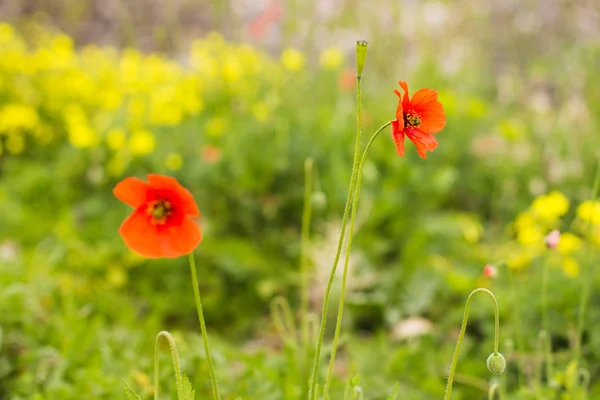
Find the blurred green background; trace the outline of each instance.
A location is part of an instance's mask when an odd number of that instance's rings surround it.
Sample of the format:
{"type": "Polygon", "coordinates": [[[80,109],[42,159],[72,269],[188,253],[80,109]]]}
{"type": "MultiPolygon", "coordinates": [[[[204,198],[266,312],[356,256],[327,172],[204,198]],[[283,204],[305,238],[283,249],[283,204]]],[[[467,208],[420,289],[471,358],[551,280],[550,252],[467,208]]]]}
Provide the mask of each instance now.
{"type": "MultiPolygon", "coordinates": [[[[593,265],[597,253],[578,220],[577,205],[589,198],[599,152],[600,102],[600,3],[594,0],[454,1],[358,0],[181,0],[165,2],[146,0],[5,0],[0,3],[0,324],[0,399],[124,399],[122,377],[144,398],[152,396],[153,336],[164,328],[174,333],[182,356],[182,367],[194,383],[199,399],[209,398],[209,386],[185,259],[148,261],[128,252],[116,230],[131,210],[113,197],[111,188],[127,175],[143,178],[149,172],[173,175],[193,192],[201,211],[204,240],[196,252],[204,302],[218,375],[225,399],[299,399],[305,385],[290,366],[294,362],[272,324],[268,304],[281,294],[298,310],[300,281],[298,273],[305,158],[314,158],[310,260],[311,267],[310,308],[318,315],[337,239],[350,173],[355,130],[354,48],[357,38],[371,41],[363,80],[364,136],[395,117],[397,80],[408,81],[411,93],[423,87],[436,88],[447,115],[447,126],[437,137],[441,145],[424,162],[408,141],[406,157],[398,157],[389,132],[377,139],[366,163],[357,220],[342,341],[333,396],[341,399],[345,382],[357,372],[367,399],[384,399],[399,380],[401,399],[441,399],[466,297],[478,285],[493,288],[501,305],[502,349],[510,363],[501,381],[507,399],[569,399],[563,377],[569,373],[582,277],[578,265],[593,265]],[[540,327],[541,238],[550,229],[572,230],[583,244],[566,253],[578,268],[555,256],[550,283],[550,321],[557,373],[542,396],[535,389],[536,349],[540,327]],[[563,192],[572,207],[542,223],[527,222],[536,234],[532,251],[513,220],[536,210],[531,201],[553,190],[563,192]],[[481,275],[486,263],[499,263],[496,280],[481,275]]],[[[484,399],[491,379],[484,360],[492,350],[493,318],[490,305],[475,302],[460,362],[454,399],[484,399]]],[[[593,292],[584,341],[584,366],[589,371],[593,398],[599,394],[600,341],[594,334],[600,317],[598,296],[593,292]]],[[[162,359],[161,386],[175,394],[166,350],[162,359]]],[[[338,281],[331,304],[337,305],[338,281]]]]}

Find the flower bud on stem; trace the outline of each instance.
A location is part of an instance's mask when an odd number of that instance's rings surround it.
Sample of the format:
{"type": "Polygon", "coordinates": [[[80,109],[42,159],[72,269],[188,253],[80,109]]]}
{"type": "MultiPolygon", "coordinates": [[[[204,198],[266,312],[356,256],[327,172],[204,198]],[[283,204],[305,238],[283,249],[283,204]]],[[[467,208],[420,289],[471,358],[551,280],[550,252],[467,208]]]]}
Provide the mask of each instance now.
{"type": "Polygon", "coordinates": [[[357,79],[361,79],[364,66],[366,58],[368,46],[368,41],[364,40],[358,40],[356,46],[356,57],[357,75],[357,79]]]}
{"type": "Polygon", "coordinates": [[[474,295],[478,293],[484,293],[489,296],[493,303],[495,318],[494,352],[488,357],[487,364],[489,370],[496,374],[501,374],[504,370],[506,363],[504,357],[498,352],[499,342],[499,319],[498,304],[496,299],[492,292],[484,288],[479,288],[472,291],[468,297],[466,303],[460,333],[452,360],[445,396],[444,400],[450,400],[452,391],[452,387],[458,359],[459,352],[464,338],[468,320],[468,315],[471,301],[474,295]]]}

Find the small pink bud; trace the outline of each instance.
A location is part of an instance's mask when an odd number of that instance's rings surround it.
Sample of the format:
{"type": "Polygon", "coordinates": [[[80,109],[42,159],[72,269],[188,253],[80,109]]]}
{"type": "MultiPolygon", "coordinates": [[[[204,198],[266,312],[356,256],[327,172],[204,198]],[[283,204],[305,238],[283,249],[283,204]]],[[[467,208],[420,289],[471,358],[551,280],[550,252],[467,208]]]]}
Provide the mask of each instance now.
{"type": "Polygon", "coordinates": [[[546,244],[548,248],[552,249],[556,248],[560,240],[560,231],[557,229],[553,229],[545,238],[545,244],[546,244]]]}
{"type": "Polygon", "coordinates": [[[483,275],[488,278],[492,279],[496,278],[498,273],[496,267],[490,264],[486,264],[483,270],[483,275]]]}

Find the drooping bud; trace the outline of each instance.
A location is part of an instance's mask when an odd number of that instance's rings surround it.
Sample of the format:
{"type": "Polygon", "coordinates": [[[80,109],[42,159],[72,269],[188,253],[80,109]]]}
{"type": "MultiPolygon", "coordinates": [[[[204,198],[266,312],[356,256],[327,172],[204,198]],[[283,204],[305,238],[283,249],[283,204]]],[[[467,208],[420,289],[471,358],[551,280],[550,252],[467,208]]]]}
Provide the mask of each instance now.
{"type": "Polygon", "coordinates": [[[501,353],[497,352],[498,353],[492,353],[488,358],[486,363],[489,370],[493,373],[497,375],[502,374],[506,366],[506,361],[504,357],[501,353]]]}
{"type": "Polygon", "coordinates": [[[560,240],[560,231],[557,229],[553,229],[545,238],[545,242],[546,246],[550,249],[553,249],[557,247],[560,240]]]}
{"type": "Polygon", "coordinates": [[[494,265],[488,264],[484,267],[483,271],[483,275],[488,278],[490,279],[494,279],[497,277],[498,271],[497,273],[497,269],[494,265]]]}
{"type": "Polygon", "coordinates": [[[358,40],[356,46],[356,58],[357,72],[357,76],[360,78],[362,75],[362,73],[364,66],[366,58],[368,45],[368,41],[364,40],[358,40]]]}

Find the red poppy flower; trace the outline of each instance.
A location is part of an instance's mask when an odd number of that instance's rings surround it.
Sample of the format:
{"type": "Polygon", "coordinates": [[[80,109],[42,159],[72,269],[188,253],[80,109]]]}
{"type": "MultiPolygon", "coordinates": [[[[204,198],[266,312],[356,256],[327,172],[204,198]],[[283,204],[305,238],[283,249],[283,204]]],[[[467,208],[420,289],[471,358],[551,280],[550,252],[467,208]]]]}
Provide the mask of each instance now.
{"type": "Polygon", "coordinates": [[[201,241],[201,231],[199,225],[191,219],[199,216],[199,210],[190,192],[178,183],[175,178],[149,173],[147,182],[131,177],[125,179],[117,184],[113,192],[118,199],[136,209],[122,224],[119,231],[126,245],[136,253],[149,258],[174,258],[191,253],[201,241]]]}
{"type": "Polygon", "coordinates": [[[404,92],[403,97],[398,90],[394,91],[399,98],[399,101],[396,112],[396,120],[392,121],[392,133],[396,146],[397,151],[400,156],[404,156],[404,140],[406,136],[414,143],[420,156],[426,160],[426,151],[432,151],[439,145],[433,134],[442,130],[445,125],[446,117],[442,105],[437,99],[437,91],[430,89],[420,89],[409,99],[407,82],[401,81],[399,83],[404,92]]]}

